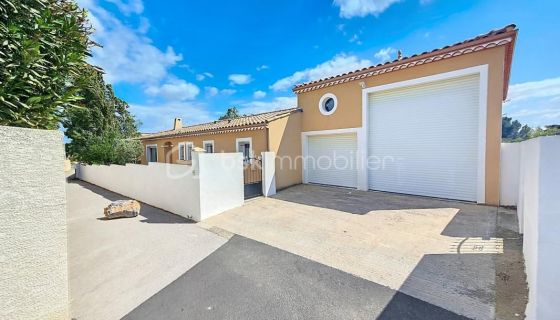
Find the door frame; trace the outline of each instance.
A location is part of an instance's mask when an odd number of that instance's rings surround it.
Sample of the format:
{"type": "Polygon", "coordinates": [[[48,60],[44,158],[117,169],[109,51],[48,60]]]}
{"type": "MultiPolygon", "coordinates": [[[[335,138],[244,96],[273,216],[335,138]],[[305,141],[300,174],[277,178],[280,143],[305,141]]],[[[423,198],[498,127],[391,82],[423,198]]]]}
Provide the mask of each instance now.
{"type": "Polygon", "coordinates": [[[389,90],[438,81],[456,78],[464,76],[478,74],[479,76],[479,112],[478,119],[479,123],[478,142],[477,189],[477,203],[485,203],[486,169],[486,141],[487,119],[488,71],[488,65],[486,64],[443,73],[377,86],[362,88],[362,127],[360,128],[361,134],[361,139],[358,139],[358,149],[364,151],[359,154],[362,158],[361,162],[364,166],[361,170],[366,171],[359,174],[358,184],[360,190],[369,190],[369,184],[368,178],[369,174],[365,166],[368,156],[368,125],[369,121],[368,102],[368,98],[369,94],[376,92],[389,90]]]}
{"type": "Polygon", "coordinates": [[[356,134],[357,144],[356,156],[357,174],[358,189],[360,189],[360,178],[363,174],[362,169],[363,166],[360,165],[361,156],[360,153],[360,136],[361,128],[346,128],[342,129],[324,130],[317,131],[313,131],[301,132],[302,152],[303,157],[302,161],[303,169],[303,183],[309,183],[308,179],[307,158],[309,154],[308,151],[308,136],[324,135],[328,135],[345,134],[352,133],[356,134]]]}

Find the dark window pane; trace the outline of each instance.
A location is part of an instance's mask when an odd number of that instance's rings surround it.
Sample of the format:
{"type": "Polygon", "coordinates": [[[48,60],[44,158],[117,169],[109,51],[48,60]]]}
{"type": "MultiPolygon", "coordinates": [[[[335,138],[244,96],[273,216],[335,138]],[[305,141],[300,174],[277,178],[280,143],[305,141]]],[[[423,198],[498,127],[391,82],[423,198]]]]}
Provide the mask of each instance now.
{"type": "Polygon", "coordinates": [[[334,106],[334,99],[332,98],[327,98],[324,103],[324,107],[325,111],[329,112],[333,110],[334,106]]]}

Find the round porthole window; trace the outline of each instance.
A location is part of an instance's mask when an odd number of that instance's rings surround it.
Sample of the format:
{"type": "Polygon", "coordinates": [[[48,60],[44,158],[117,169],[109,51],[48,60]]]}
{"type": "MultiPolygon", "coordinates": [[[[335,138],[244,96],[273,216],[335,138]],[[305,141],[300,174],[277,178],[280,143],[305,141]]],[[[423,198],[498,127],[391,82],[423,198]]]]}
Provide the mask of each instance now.
{"type": "Polygon", "coordinates": [[[337,107],[337,99],[335,95],[330,93],[326,93],[328,94],[323,95],[320,100],[319,103],[319,108],[320,112],[324,115],[329,115],[335,112],[335,111],[337,107]]]}

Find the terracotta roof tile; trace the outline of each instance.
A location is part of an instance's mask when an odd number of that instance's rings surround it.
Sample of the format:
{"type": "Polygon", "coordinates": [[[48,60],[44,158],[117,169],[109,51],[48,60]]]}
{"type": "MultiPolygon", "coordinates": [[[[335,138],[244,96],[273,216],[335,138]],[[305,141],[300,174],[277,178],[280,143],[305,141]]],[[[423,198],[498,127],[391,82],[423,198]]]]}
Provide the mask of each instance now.
{"type": "Polygon", "coordinates": [[[155,133],[150,133],[142,134],[141,139],[152,139],[166,137],[190,135],[197,135],[213,133],[244,131],[264,128],[267,123],[286,116],[292,113],[301,111],[301,109],[295,108],[291,108],[240,117],[234,119],[222,120],[218,120],[211,122],[182,127],[181,129],[175,130],[168,130],[155,133]]]}
{"type": "Polygon", "coordinates": [[[506,55],[506,61],[504,73],[505,78],[504,85],[504,100],[507,95],[507,88],[509,84],[509,76],[514,45],[517,33],[517,29],[515,24],[511,24],[500,29],[493,30],[487,33],[453,44],[409,56],[353,71],[308,82],[295,85],[292,90],[296,93],[300,93],[319,89],[327,86],[359,79],[414,66],[439,60],[463,54],[470,53],[499,45],[509,45],[506,55]],[[510,40],[504,39],[510,38],[510,40]]]}

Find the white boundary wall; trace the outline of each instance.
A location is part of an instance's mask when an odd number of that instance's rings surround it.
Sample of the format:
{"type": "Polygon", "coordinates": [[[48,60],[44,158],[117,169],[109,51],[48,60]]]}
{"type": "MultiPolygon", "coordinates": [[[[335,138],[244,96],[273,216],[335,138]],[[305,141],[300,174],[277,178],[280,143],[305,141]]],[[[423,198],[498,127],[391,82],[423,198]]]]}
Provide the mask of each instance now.
{"type": "Polygon", "coordinates": [[[560,296],[560,152],[560,136],[537,138],[514,144],[502,145],[502,191],[506,196],[505,201],[516,203],[520,227],[520,232],[524,234],[523,247],[529,291],[529,298],[526,313],[527,319],[556,319],[560,311],[558,300],[560,296]],[[517,189],[517,198],[513,193],[517,189]],[[515,168],[517,164],[517,179],[515,168]]]}
{"type": "Polygon", "coordinates": [[[505,206],[517,206],[519,191],[520,160],[520,155],[521,143],[501,143],[501,152],[500,181],[500,205],[505,206]]]}
{"type": "Polygon", "coordinates": [[[200,221],[229,209],[243,205],[244,200],[243,187],[243,162],[241,153],[226,153],[206,154],[199,152],[193,152],[193,166],[173,164],[153,163],[146,165],[128,164],[124,166],[116,165],[79,165],[76,170],[77,178],[123,195],[196,221],[200,221]]]}
{"type": "Polygon", "coordinates": [[[0,126],[0,144],[2,145],[0,169],[0,242],[2,247],[0,251],[0,319],[69,319],[68,290],[67,232],[63,136],[59,130],[42,130],[0,126]]]}

